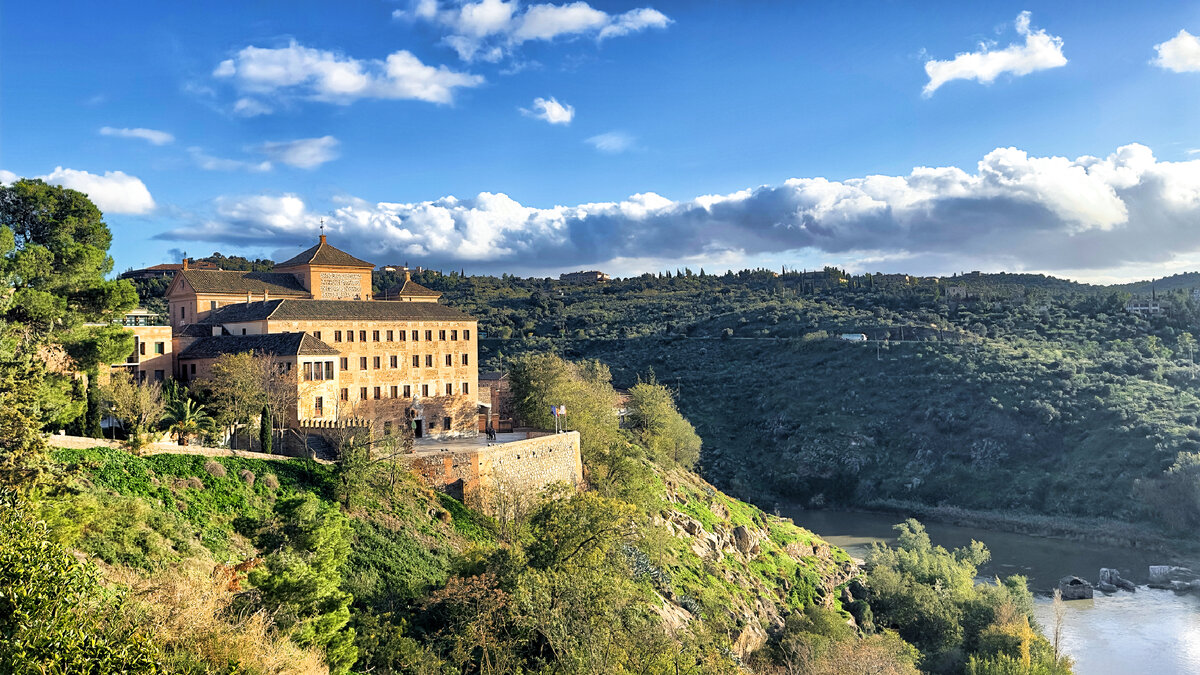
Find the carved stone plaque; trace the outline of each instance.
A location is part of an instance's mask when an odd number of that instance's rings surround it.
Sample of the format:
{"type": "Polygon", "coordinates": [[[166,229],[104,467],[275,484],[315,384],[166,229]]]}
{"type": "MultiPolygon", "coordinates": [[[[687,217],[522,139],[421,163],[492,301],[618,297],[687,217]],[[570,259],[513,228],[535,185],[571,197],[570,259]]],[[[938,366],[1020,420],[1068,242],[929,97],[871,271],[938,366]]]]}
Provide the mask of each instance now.
{"type": "Polygon", "coordinates": [[[321,272],[320,278],[322,299],[342,300],[363,299],[362,278],[360,274],[345,273],[321,272]]]}

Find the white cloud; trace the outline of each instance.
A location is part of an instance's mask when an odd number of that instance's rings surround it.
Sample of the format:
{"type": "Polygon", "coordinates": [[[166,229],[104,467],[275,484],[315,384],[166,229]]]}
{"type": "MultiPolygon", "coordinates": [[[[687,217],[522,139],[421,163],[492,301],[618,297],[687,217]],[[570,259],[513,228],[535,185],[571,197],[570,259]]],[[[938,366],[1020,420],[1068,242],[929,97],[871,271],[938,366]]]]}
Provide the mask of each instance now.
{"type": "Polygon", "coordinates": [[[198,168],[209,171],[236,171],[267,172],[273,168],[270,161],[255,162],[217,157],[209,154],[199,147],[188,147],[188,151],[198,168]]]}
{"type": "Polygon", "coordinates": [[[1025,75],[1037,71],[1066,65],[1067,61],[1062,52],[1063,38],[1047,34],[1044,29],[1032,30],[1030,26],[1030,12],[1026,11],[1018,15],[1015,22],[1016,31],[1026,39],[1023,44],[1014,43],[1001,50],[991,52],[988,45],[981,44],[979,51],[958,54],[952,60],[930,60],[925,63],[925,70],[930,80],[923,89],[923,95],[929,97],[945,83],[955,80],[975,80],[984,84],[989,84],[1002,74],[1009,73],[1016,76],[1025,75]]]}
{"type": "Polygon", "coordinates": [[[1174,38],[1154,46],[1158,56],[1151,63],[1162,68],[1176,72],[1200,72],[1200,38],[1189,33],[1185,30],[1181,30],[1174,38]]]}
{"type": "Polygon", "coordinates": [[[444,104],[452,103],[456,89],[478,86],[485,81],[481,76],[423,64],[417,57],[405,50],[396,51],[383,59],[362,60],[329,51],[308,48],[293,41],[287,47],[275,48],[244,47],[232,58],[221,62],[213,72],[214,77],[230,80],[243,93],[255,94],[256,98],[242,96],[233,111],[248,116],[270,112],[272,108],[260,100],[264,97],[294,97],[340,104],[348,104],[363,98],[413,100],[444,104]]]}
{"type": "Polygon", "coordinates": [[[16,174],[10,171],[4,170],[0,170],[0,185],[10,185],[21,178],[16,174]]]}
{"type": "Polygon", "coordinates": [[[612,131],[593,136],[586,139],[585,142],[591,145],[598,151],[611,154],[616,154],[624,152],[634,147],[636,140],[632,135],[621,131],[612,131]]]}
{"type": "Polygon", "coordinates": [[[255,150],[265,155],[270,159],[289,166],[306,169],[312,169],[335,159],[339,156],[338,150],[339,142],[335,137],[327,135],[323,137],[302,139],[282,142],[267,142],[257,146],[255,150]]]}
{"type": "MultiPolygon", "coordinates": [[[[340,245],[366,260],[418,259],[430,266],[470,263],[479,270],[540,272],[587,265],[618,264],[625,270],[651,260],[690,260],[694,266],[727,267],[733,261],[794,263],[799,260],[842,265],[857,269],[944,273],[966,269],[1000,269],[1099,275],[1144,269],[1143,278],[1200,256],[1200,161],[1159,162],[1148,147],[1132,143],[1104,157],[1038,157],[1015,148],[996,148],[969,170],[953,167],[917,167],[904,176],[875,175],[839,181],[819,177],[795,178],[776,184],[677,201],[648,191],[623,200],[541,208],[524,205],[503,194],[484,192],[469,198],[448,197],[412,203],[374,202],[344,197],[326,222],[340,245]]],[[[158,236],[170,240],[199,240],[273,246],[300,245],[311,240],[317,218],[299,196],[224,198],[214,205],[211,219],[158,236]]]]}
{"type": "Polygon", "coordinates": [[[551,124],[558,124],[567,125],[573,120],[575,113],[574,107],[568,104],[562,104],[553,97],[547,99],[539,97],[534,99],[531,109],[522,108],[521,112],[527,116],[543,120],[551,124]]]}
{"type": "Polygon", "coordinates": [[[156,146],[160,146],[172,143],[175,139],[173,135],[167,132],[152,129],[142,128],[117,128],[105,126],[98,131],[101,135],[144,140],[156,146]]]}
{"type": "Polygon", "coordinates": [[[242,97],[236,101],[233,108],[233,112],[237,115],[243,117],[254,117],[262,115],[271,114],[274,109],[257,99],[248,97],[242,97]]]}
{"type": "Polygon", "coordinates": [[[107,214],[145,214],[155,209],[155,203],[148,189],[140,179],[120,171],[109,171],[99,175],[80,170],[66,169],[60,166],[50,173],[39,177],[46,182],[86,193],[94,204],[107,214]]]}
{"type": "Polygon", "coordinates": [[[595,8],[581,0],[560,5],[546,3],[529,5],[522,10],[517,0],[481,0],[443,7],[435,0],[413,0],[408,10],[395,10],[393,17],[437,23],[449,31],[443,41],[455,50],[463,61],[499,61],[523,43],[531,41],[549,41],[561,38],[591,36],[599,40],[622,36],[652,28],[666,28],[672,21],[666,15],[652,8],[641,8],[614,15],[595,8]]]}

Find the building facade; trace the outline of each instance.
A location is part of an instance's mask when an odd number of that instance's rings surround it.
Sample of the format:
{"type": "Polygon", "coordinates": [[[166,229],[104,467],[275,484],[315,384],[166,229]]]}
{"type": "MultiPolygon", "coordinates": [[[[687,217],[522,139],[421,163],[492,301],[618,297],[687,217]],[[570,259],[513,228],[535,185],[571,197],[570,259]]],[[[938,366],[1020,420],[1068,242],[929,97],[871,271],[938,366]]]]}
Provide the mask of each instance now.
{"type": "Polygon", "coordinates": [[[439,302],[440,293],[414,283],[408,274],[394,300],[373,300],[371,277],[373,265],[332,247],[323,234],[318,244],[267,273],[181,269],[167,290],[173,361],[167,372],[186,382],[207,379],[213,363],[222,355],[249,352],[273,359],[282,370],[296,373],[297,401],[289,423],[296,426],[349,419],[368,420],[385,434],[402,424],[410,426],[417,437],[473,436],[478,433],[477,321],[471,317],[439,302]]]}

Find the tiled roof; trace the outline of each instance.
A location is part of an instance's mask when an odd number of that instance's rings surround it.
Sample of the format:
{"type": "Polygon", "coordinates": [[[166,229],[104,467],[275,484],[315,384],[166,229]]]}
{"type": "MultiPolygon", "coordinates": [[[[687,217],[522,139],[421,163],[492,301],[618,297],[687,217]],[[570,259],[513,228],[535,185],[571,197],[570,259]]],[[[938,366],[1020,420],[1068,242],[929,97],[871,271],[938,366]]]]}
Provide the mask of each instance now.
{"type": "Polygon", "coordinates": [[[337,356],[340,352],[322,341],[307,333],[293,332],[238,336],[216,336],[202,337],[183,350],[176,358],[185,359],[216,358],[223,355],[250,352],[261,352],[278,355],[302,355],[337,356]]]}
{"type": "Polygon", "coordinates": [[[406,296],[432,297],[437,298],[443,294],[416,283],[410,279],[405,281],[402,287],[396,295],[401,297],[406,296]]]}
{"type": "Polygon", "coordinates": [[[490,381],[503,379],[506,375],[504,373],[497,371],[480,371],[478,374],[478,380],[482,381],[486,380],[490,381]]]}
{"type": "Polygon", "coordinates": [[[212,336],[212,325],[204,324],[187,324],[173,331],[173,336],[178,337],[205,337],[212,336]]]}
{"type": "Polygon", "coordinates": [[[264,292],[272,296],[306,296],[311,295],[303,287],[295,276],[287,273],[265,272],[190,270],[178,272],[197,293],[210,293],[243,295],[248,292],[253,296],[261,297],[264,292]]]}
{"type": "Polygon", "coordinates": [[[321,241],[316,245],[288,260],[275,266],[277,269],[306,264],[334,266],[374,268],[374,264],[354,257],[349,254],[326,243],[323,235],[321,241]]]}
{"type": "Polygon", "coordinates": [[[434,302],[412,302],[332,300],[280,299],[274,300],[232,304],[213,310],[203,323],[210,324],[223,324],[266,320],[297,320],[426,321],[474,321],[475,319],[460,311],[434,302]]]}

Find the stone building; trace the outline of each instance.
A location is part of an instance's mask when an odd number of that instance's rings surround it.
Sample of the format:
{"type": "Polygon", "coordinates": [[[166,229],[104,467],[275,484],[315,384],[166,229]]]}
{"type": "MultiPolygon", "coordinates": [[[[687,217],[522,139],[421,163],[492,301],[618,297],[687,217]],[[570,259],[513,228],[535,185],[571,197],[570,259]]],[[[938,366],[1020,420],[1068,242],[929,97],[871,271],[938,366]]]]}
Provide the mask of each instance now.
{"type": "Polygon", "coordinates": [[[414,283],[407,273],[401,290],[387,301],[372,299],[371,264],[331,246],[322,234],[319,243],[268,272],[193,270],[185,263],[166,290],[171,325],[152,327],[162,335],[142,336],[143,328],[135,326],[140,348],[152,337],[154,354],[167,357],[151,370],[186,381],[205,379],[215,361],[225,354],[248,352],[266,355],[297,375],[297,406],[288,423],[297,426],[336,423],[344,419],[368,420],[383,433],[400,424],[410,425],[417,437],[475,436],[478,432],[477,322],[472,317],[439,303],[440,293],[414,283]]]}
{"type": "Polygon", "coordinates": [[[600,271],[581,271],[577,272],[560,274],[560,281],[571,283],[599,283],[609,281],[610,279],[609,275],[600,271]]]}

